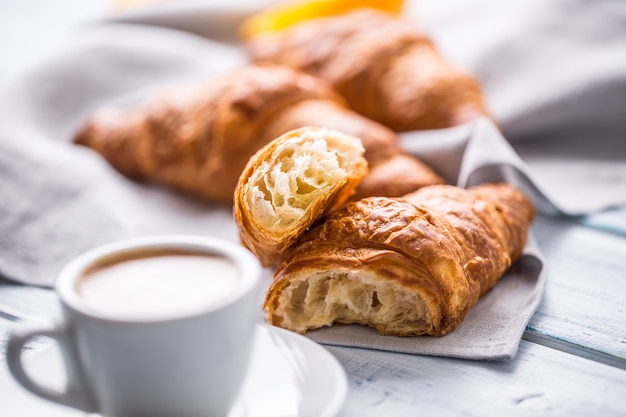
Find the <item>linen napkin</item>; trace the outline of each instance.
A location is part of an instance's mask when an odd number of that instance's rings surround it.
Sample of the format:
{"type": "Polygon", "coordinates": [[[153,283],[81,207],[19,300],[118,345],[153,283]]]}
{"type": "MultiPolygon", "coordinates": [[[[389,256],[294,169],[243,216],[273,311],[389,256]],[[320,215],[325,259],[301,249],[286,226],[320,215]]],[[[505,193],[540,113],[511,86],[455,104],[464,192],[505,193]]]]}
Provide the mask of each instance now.
{"type": "MultiPolygon", "coordinates": [[[[51,287],[58,271],[68,260],[91,247],[110,241],[138,235],[173,233],[203,234],[238,242],[230,207],[202,203],[155,185],[133,182],[120,175],[95,153],[71,143],[72,135],[94,109],[104,104],[126,104],[142,100],[166,84],[195,82],[246,64],[247,58],[234,38],[234,26],[248,13],[255,12],[244,2],[187,2],[93,23],[79,28],[56,54],[0,87],[0,202],[0,274],[16,282],[51,287]]],[[[460,328],[443,338],[403,338],[383,337],[359,326],[338,326],[309,333],[310,338],[324,343],[473,359],[508,359],[515,355],[523,330],[540,301],[546,277],[543,259],[533,243],[532,234],[523,258],[472,310],[460,328]]],[[[525,137],[513,112],[502,117],[507,123],[497,127],[487,119],[455,128],[402,134],[403,145],[437,170],[451,183],[467,186],[493,180],[507,180],[530,194],[542,212],[552,215],[577,214],[584,210],[557,205],[502,133],[508,131],[519,139],[525,137]]],[[[603,206],[624,203],[624,193],[603,201],[603,206]]],[[[548,128],[542,130],[545,120],[534,126],[529,142],[543,131],[555,132],[548,128]]],[[[560,104],[568,107],[567,90],[563,89],[560,104]]],[[[624,86],[624,78],[620,72],[615,77],[617,87],[624,86]]],[[[524,76],[520,73],[510,81],[513,85],[524,76]]],[[[550,82],[546,79],[541,91],[549,90],[550,82]]],[[[604,130],[611,139],[616,130],[604,130]]],[[[612,127],[619,130],[621,122],[613,122],[612,127]]],[[[522,111],[520,117],[525,120],[529,114],[522,111]]],[[[558,119],[557,127],[562,128],[563,120],[558,119]]],[[[576,53],[574,41],[570,53],[576,53]]]]}
{"type": "MultiPolygon", "coordinates": [[[[524,330],[541,300],[547,275],[543,259],[531,230],[521,259],[505,274],[494,288],[480,298],[457,329],[443,337],[408,337],[382,336],[373,329],[355,325],[337,325],[308,332],[309,337],[323,344],[352,346],[419,354],[487,360],[508,360],[515,356],[524,330]]],[[[435,132],[413,132],[403,135],[403,146],[435,169],[449,182],[466,187],[486,182],[505,181],[514,184],[532,198],[538,209],[546,213],[565,215],[561,209],[553,204],[538,185],[533,180],[531,172],[502,136],[492,122],[485,118],[472,123],[435,132]]]]}

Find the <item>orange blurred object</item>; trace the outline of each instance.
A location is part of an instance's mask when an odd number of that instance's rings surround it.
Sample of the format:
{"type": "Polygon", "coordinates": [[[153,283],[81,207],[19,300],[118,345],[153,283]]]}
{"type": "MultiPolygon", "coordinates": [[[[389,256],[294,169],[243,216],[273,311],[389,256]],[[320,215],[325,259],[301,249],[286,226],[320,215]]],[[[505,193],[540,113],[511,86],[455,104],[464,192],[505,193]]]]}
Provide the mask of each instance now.
{"type": "Polygon", "coordinates": [[[245,40],[262,33],[281,30],[301,21],[321,17],[337,15],[359,8],[371,8],[397,15],[401,13],[404,5],[404,0],[293,0],[279,4],[249,18],[242,23],[239,29],[239,36],[245,40]]]}

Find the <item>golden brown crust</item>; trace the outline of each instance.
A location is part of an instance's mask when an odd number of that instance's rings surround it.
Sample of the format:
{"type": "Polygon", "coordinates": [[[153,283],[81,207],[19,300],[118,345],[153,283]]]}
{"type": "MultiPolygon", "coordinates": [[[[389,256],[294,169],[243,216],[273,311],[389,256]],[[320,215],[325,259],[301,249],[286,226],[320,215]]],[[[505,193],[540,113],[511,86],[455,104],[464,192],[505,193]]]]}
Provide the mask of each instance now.
{"type": "Polygon", "coordinates": [[[290,246],[320,217],[342,205],[352,194],[358,184],[367,172],[367,162],[363,156],[364,150],[359,139],[330,129],[315,127],[304,127],[287,132],[268,144],[251,157],[239,180],[235,191],[234,214],[242,243],[256,255],[264,266],[273,266],[285,250],[290,246]]]}
{"type": "MultiPolygon", "coordinates": [[[[310,125],[327,126],[361,138],[365,144],[368,158],[373,166],[393,155],[405,152],[400,149],[397,136],[386,128],[347,109],[343,99],[324,81],[285,67],[269,66],[251,66],[232,71],[211,79],[200,85],[193,85],[171,89],[131,109],[105,109],[96,113],[76,137],[76,142],[91,147],[100,153],[118,170],[129,177],[164,183],[206,200],[232,204],[234,189],[240,174],[250,157],[265,144],[289,130],[310,125]]],[[[412,156],[412,170],[394,179],[387,175],[384,182],[371,180],[360,191],[360,195],[389,195],[387,189],[403,193],[413,191],[424,183],[443,182],[433,171],[412,156]]]]}
{"type": "Polygon", "coordinates": [[[403,198],[368,198],[350,203],[326,217],[323,222],[313,228],[285,253],[277,267],[275,278],[267,294],[265,304],[269,322],[299,332],[336,323],[360,323],[376,328],[381,334],[410,335],[427,334],[437,336],[446,334],[457,327],[481,295],[493,286],[506,270],[521,254],[534,210],[531,200],[508,184],[488,184],[466,190],[452,186],[429,186],[403,198]]]}
{"type": "Polygon", "coordinates": [[[399,152],[394,155],[370,165],[370,169],[368,174],[359,185],[355,193],[351,199],[356,200],[367,197],[374,196],[399,197],[426,186],[433,185],[444,184],[444,180],[440,177],[429,167],[413,157],[403,152],[399,152]]]}
{"type": "Polygon", "coordinates": [[[238,177],[250,156],[274,137],[259,137],[259,133],[274,113],[303,100],[318,99],[343,102],[324,82],[286,68],[258,66],[242,68],[216,77],[201,85],[182,86],[169,90],[139,106],[129,110],[106,110],[96,113],[76,139],[77,143],[89,146],[101,153],[109,162],[123,173],[135,178],[156,180],[176,187],[210,201],[232,202],[232,194],[238,177]]]}
{"type": "Polygon", "coordinates": [[[341,15],[304,21],[281,31],[260,34],[248,40],[246,44],[252,59],[257,62],[270,62],[289,66],[327,80],[341,93],[356,111],[397,131],[444,128],[466,122],[478,116],[488,115],[480,87],[475,79],[460,71],[443,58],[430,39],[402,19],[383,12],[371,10],[358,10],[341,15]]]}

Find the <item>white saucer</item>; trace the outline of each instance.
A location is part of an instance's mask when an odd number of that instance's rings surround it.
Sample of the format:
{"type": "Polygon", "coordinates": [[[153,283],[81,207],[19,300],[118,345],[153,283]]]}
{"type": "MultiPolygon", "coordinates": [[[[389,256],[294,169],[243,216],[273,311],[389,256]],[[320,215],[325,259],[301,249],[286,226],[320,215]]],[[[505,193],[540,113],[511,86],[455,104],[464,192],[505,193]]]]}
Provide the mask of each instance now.
{"type": "MultiPolygon", "coordinates": [[[[341,409],[347,394],[347,379],[343,368],[334,356],[320,345],[305,337],[289,331],[265,324],[259,324],[256,329],[254,347],[249,373],[244,384],[240,397],[228,417],[335,417],[341,409]]],[[[85,416],[80,412],[39,398],[27,392],[19,386],[6,371],[0,370],[0,392],[8,393],[12,400],[3,403],[3,407],[19,411],[19,415],[41,415],[64,417],[85,416]]],[[[64,383],[63,372],[60,360],[60,353],[55,343],[24,356],[24,365],[33,376],[39,376],[38,381],[53,385],[64,383]]]]}
{"type": "Polygon", "coordinates": [[[250,371],[240,397],[229,417],[333,417],[339,413],[347,394],[347,379],[343,368],[334,356],[320,345],[305,337],[283,329],[268,325],[261,324],[256,327],[255,344],[250,371]]]}

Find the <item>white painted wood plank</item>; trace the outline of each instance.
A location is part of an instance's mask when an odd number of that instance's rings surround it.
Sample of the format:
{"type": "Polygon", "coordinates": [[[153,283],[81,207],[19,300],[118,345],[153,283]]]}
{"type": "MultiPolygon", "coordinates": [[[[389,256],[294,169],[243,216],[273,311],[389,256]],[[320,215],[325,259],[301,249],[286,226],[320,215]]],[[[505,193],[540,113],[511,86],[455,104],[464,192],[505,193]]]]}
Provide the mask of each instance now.
{"type": "Polygon", "coordinates": [[[527,327],[526,338],[539,343],[547,340],[546,344],[601,361],[626,366],[626,237],[584,226],[570,220],[539,217],[533,228],[541,249],[547,259],[548,275],[546,291],[541,304],[527,327]]]}
{"type": "MultiPolygon", "coordinates": [[[[543,416],[596,416],[611,417],[624,416],[626,409],[626,371],[528,342],[522,342],[519,353],[515,360],[507,362],[469,361],[341,347],[328,347],[347,371],[349,383],[348,395],[343,409],[338,417],[377,417],[382,416],[399,417],[432,416],[442,417],[471,416],[489,417],[538,415],[543,416]]],[[[3,364],[0,368],[0,414],[5,417],[24,415],[45,415],[72,416],[82,414],[36,398],[12,383],[3,364]]]]}
{"type": "Polygon", "coordinates": [[[17,319],[38,319],[43,317],[48,318],[60,316],[60,308],[57,296],[53,289],[49,288],[37,287],[19,284],[0,278],[0,313],[8,318],[17,319]]]}
{"type": "Polygon", "coordinates": [[[328,347],[347,370],[349,382],[349,394],[341,417],[363,417],[468,416],[493,417],[525,415],[586,417],[591,415],[609,417],[626,415],[626,371],[535,344],[523,341],[517,358],[508,362],[481,362],[392,353],[370,350],[336,347],[328,347]]]}
{"type": "Polygon", "coordinates": [[[621,235],[626,237],[626,207],[624,208],[617,208],[596,213],[584,217],[580,220],[581,224],[611,233],[621,235]]]}

